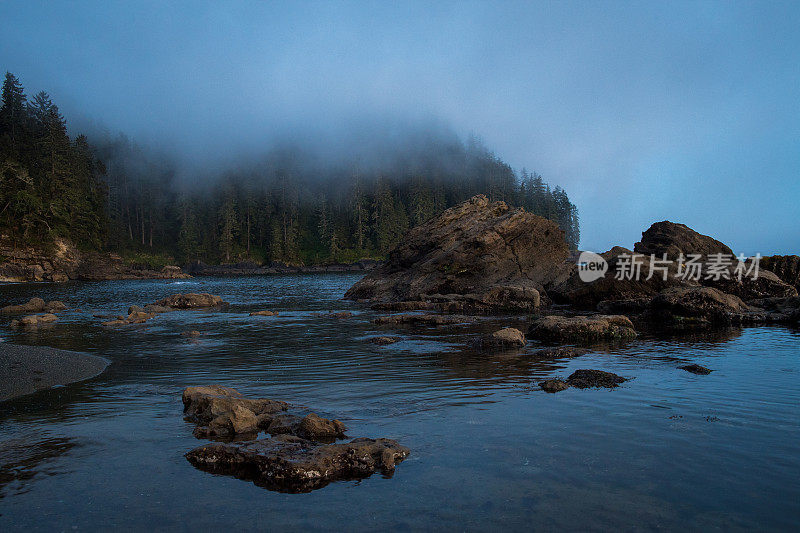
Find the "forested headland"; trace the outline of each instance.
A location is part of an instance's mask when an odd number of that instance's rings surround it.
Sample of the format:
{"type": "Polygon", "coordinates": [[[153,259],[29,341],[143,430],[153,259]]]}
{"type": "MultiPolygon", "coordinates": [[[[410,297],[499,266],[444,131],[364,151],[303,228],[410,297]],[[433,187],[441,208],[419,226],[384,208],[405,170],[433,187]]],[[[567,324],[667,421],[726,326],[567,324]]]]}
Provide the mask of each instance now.
{"type": "Polygon", "coordinates": [[[550,187],[537,173],[516,172],[477,140],[432,135],[371,156],[342,157],[330,163],[296,142],[271,147],[261,157],[214,174],[187,178],[170,158],[141,147],[123,135],[69,136],[65,118],[45,91],[28,98],[18,78],[7,72],[3,85],[0,113],[0,232],[15,245],[43,245],[57,238],[68,239],[83,249],[112,251],[137,261],[226,263],[246,261],[300,265],[351,262],[364,258],[382,258],[408,230],[471,196],[481,193],[556,221],[564,231],[571,249],[578,248],[579,224],[577,209],[561,186],[550,187]]]}

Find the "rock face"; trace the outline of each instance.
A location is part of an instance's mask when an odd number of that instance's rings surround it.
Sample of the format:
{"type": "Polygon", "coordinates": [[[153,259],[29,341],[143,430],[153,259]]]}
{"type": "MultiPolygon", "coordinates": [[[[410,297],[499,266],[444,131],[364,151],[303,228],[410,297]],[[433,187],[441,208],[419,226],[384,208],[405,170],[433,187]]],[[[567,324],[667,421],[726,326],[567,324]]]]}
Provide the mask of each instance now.
{"type": "Polygon", "coordinates": [[[198,426],[195,431],[195,435],[199,437],[229,437],[239,434],[256,433],[261,425],[268,425],[274,415],[289,408],[286,402],[267,399],[247,399],[234,389],[215,385],[186,387],[183,394],[184,413],[187,419],[196,422],[198,426]]]}
{"type": "Polygon", "coordinates": [[[567,378],[566,383],[571,386],[580,389],[596,387],[613,388],[628,380],[616,374],[599,370],[587,369],[581,369],[576,371],[567,378]]]}
{"type": "Polygon", "coordinates": [[[775,256],[762,257],[760,263],[762,267],[773,273],[784,282],[795,287],[800,292],[800,256],[796,255],[789,255],[783,256],[777,255],[775,256]]]}
{"type": "Polygon", "coordinates": [[[277,491],[295,493],[308,492],[322,487],[335,480],[358,479],[368,477],[378,470],[386,475],[392,474],[396,465],[409,455],[409,449],[390,439],[355,439],[348,443],[336,444],[319,444],[294,436],[282,435],[269,439],[264,439],[243,443],[214,443],[199,447],[186,454],[188,461],[196,467],[213,473],[231,475],[277,491]]]}
{"type": "Polygon", "coordinates": [[[174,309],[190,309],[201,308],[218,307],[228,305],[221,297],[205,293],[187,293],[185,294],[176,294],[155,302],[153,305],[174,309]]]}
{"type": "Polygon", "coordinates": [[[491,202],[482,194],[445,211],[436,218],[411,230],[403,241],[390,253],[386,262],[373,270],[347,292],[345,298],[378,302],[436,302],[449,311],[460,309],[489,310],[532,310],[539,306],[540,293],[563,276],[568,250],[563,233],[555,223],[519,209],[513,210],[503,202],[491,202]]]}
{"type": "Polygon", "coordinates": [[[632,322],[624,315],[595,315],[570,317],[558,316],[548,316],[534,320],[529,331],[531,337],[547,341],[588,341],[611,340],[626,340],[635,338],[636,334],[632,322]]]}
{"type": "Polygon", "coordinates": [[[525,335],[517,329],[513,328],[505,328],[486,335],[481,336],[477,344],[478,348],[484,350],[507,350],[525,347],[526,341],[525,335]]]}

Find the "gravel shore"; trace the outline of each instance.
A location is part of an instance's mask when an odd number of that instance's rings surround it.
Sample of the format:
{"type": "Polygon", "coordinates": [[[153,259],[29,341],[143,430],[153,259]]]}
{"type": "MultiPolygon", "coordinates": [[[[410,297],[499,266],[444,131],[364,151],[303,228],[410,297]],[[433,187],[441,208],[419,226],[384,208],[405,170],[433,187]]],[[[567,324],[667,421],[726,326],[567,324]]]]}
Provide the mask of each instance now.
{"type": "Polygon", "coordinates": [[[15,345],[0,341],[0,402],[59,385],[63,385],[91,378],[103,372],[110,362],[102,357],[48,347],[15,345]]]}

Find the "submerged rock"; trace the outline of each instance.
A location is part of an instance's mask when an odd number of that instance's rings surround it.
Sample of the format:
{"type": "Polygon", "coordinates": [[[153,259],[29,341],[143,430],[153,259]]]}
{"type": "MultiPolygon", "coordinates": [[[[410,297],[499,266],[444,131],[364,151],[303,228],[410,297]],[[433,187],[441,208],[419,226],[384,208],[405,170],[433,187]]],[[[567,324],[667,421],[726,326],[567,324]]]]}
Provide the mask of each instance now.
{"type": "Polygon", "coordinates": [[[560,346],[558,347],[554,347],[538,350],[529,355],[531,357],[552,359],[559,358],[564,358],[581,356],[589,352],[589,350],[584,348],[569,346],[560,346]]]}
{"type": "Polygon", "coordinates": [[[549,379],[539,383],[540,387],[546,392],[553,393],[565,390],[570,387],[567,383],[560,379],[549,379]]]}
{"type": "Polygon", "coordinates": [[[627,379],[616,374],[609,372],[599,370],[587,369],[581,369],[576,371],[567,378],[566,383],[571,386],[580,389],[596,387],[615,388],[621,383],[627,381],[627,379]]]}
{"type": "Polygon", "coordinates": [[[398,302],[436,302],[452,306],[447,310],[472,309],[481,311],[510,309],[531,311],[538,307],[541,291],[563,276],[568,249],[563,232],[556,223],[520,209],[511,209],[503,202],[490,202],[486,196],[478,195],[444,212],[439,216],[411,230],[397,247],[389,253],[387,261],[373,270],[347,291],[345,298],[385,303],[398,302]]]}
{"type": "Polygon", "coordinates": [[[185,388],[182,398],[186,418],[198,424],[194,434],[199,437],[224,437],[247,433],[256,433],[260,427],[268,425],[272,419],[272,415],[286,410],[289,405],[285,402],[268,399],[246,399],[236,389],[214,385],[208,386],[193,386],[185,388]]]}
{"type": "Polygon", "coordinates": [[[695,364],[691,364],[685,366],[677,367],[680,369],[685,370],[691,373],[699,375],[706,375],[711,374],[712,370],[702,366],[695,364]]]}
{"type": "Polygon", "coordinates": [[[374,344],[381,345],[388,345],[393,344],[402,340],[398,337],[380,336],[382,337],[374,337],[370,338],[370,342],[374,344]]]}
{"type": "Polygon", "coordinates": [[[390,476],[397,465],[409,455],[409,449],[390,439],[355,439],[348,443],[334,444],[320,444],[291,435],[280,435],[272,438],[243,443],[212,443],[197,448],[186,454],[187,460],[197,468],[213,473],[229,475],[256,483],[272,490],[294,493],[306,492],[323,487],[333,481],[365,478],[377,471],[390,476]]]}
{"type": "Polygon", "coordinates": [[[278,316],[278,312],[267,310],[262,310],[260,311],[256,311],[249,313],[249,316],[278,316]]]}
{"type": "Polygon", "coordinates": [[[526,341],[525,335],[517,329],[513,328],[505,328],[489,334],[481,336],[476,343],[478,348],[482,350],[506,350],[525,347],[526,341]]]}
{"type": "Polygon", "coordinates": [[[220,296],[213,295],[206,293],[186,293],[184,294],[176,294],[155,302],[154,305],[173,309],[188,309],[218,307],[228,305],[220,296]]]}
{"type": "Polygon", "coordinates": [[[557,316],[548,316],[534,320],[528,333],[531,337],[548,341],[587,341],[610,340],[628,340],[636,337],[636,333],[630,320],[625,315],[596,315],[571,317],[557,316]]]}

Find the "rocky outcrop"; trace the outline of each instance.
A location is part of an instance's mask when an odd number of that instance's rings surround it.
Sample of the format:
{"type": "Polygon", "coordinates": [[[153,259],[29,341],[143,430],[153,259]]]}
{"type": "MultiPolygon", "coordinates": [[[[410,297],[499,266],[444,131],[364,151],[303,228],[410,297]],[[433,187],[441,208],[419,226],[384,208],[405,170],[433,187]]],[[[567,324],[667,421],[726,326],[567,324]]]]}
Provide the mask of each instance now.
{"type": "Polygon", "coordinates": [[[634,252],[648,256],[653,254],[660,259],[665,253],[668,259],[676,260],[680,255],[696,254],[706,257],[712,254],[723,254],[733,256],[732,250],[726,245],[710,237],[697,232],[685,225],[668,221],[653,223],[650,228],[642,233],[642,240],[634,245],[634,252]]]}
{"type": "Polygon", "coordinates": [[[800,292],[800,256],[796,255],[776,255],[772,256],[762,257],[760,261],[760,265],[773,273],[784,282],[795,287],[800,292]]]}
{"type": "Polygon", "coordinates": [[[199,447],[186,454],[188,461],[196,467],[212,473],[230,475],[276,491],[295,493],[307,492],[323,487],[333,481],[365,478],[378,471],[391,476],[397,464],[409,455],[410,450],[393,440],[358,438],[348,443],[334,444],[320,444],[291,435],[281,435],[273,438],[241,443],[214,443],[199,447]]]}
{"type": "Polygon", "coordinates": [[[533,338],[548,341],[562,342],[567,341],[604,341],[627,340],[635,338],[636,334],[632,322],[624,315],[594,315],[573,317],[557,316],[546,316],[533,321],[528,334],[533,338]]]}
{"type": "Polygon", "coordinates": [[[219,307],[230,305],[219,296],[213,295],[206,293],[186,293],[184,294],[176,294],[165,298],[154,303],[153,305],[171,309],[191,309],[219,307]]]}
{"type": "Polygon", "coordinates": [[[63,302],[57,301],[45,302],[42,298],[34,297],[24,304],[11,305],[0,308],[0,315],[29,313],[45,312],[52,314],[65,310],[67,307],[63,302]]]}
{"type": "Polygon", "coordinates": [[[286,402],[268,399],[247,399],[234,389],[215,385],[186,387],[182,397],[186,419],[198,423],[194,434],[199,437],[230,437],[240,434],[253,434],[258,432],[259,428],[268,426],[274,415],[289,408],[286,402]]]}
{"type": "Polygon", "coordinates": [[[56,282],[65,282],[71,280],[151,279],[171,279],[191,277],[176,266],[167,266],[159,270],[148,267],[128,264],[117,254],[94,252],[83,252],[66,240],[60,239],[42,247],[17,246],[7,237],[0,235],[0,281],[5,282],[49,281],[56,282]]]}
{"type": "Polygon", "coordinates": [[[569,386],[581,389],[598,387],[609,388],[614,388],[628,379],[613,373],[599,370],[589,369],[581,369],[576,371],[567,378],[566,382],[569,386]]]}
{"type": "Polygon", "coordinates": [[[513,328],[505,328],[486,335],[482,335],[476,342],[476,347],[481,350],[511,350],[524,347],[526,343],[525,335],[517,329],[513,328]]]}
{"type": "Polygon", "coordinates": [[[541,293],[564,276],[568,249],[563,233],[555,223],[519,209],[512,209],[503,202],[491,202],[482,194],[447,210],[432,220],[411,230],[406,237],[390,254],[386,262],[369,273],[346,293],[346,298],[379,302],[433,302],[451,312],[461,309],[479,311],[514,310],[534,310],[539,306],[541,293]]]}

